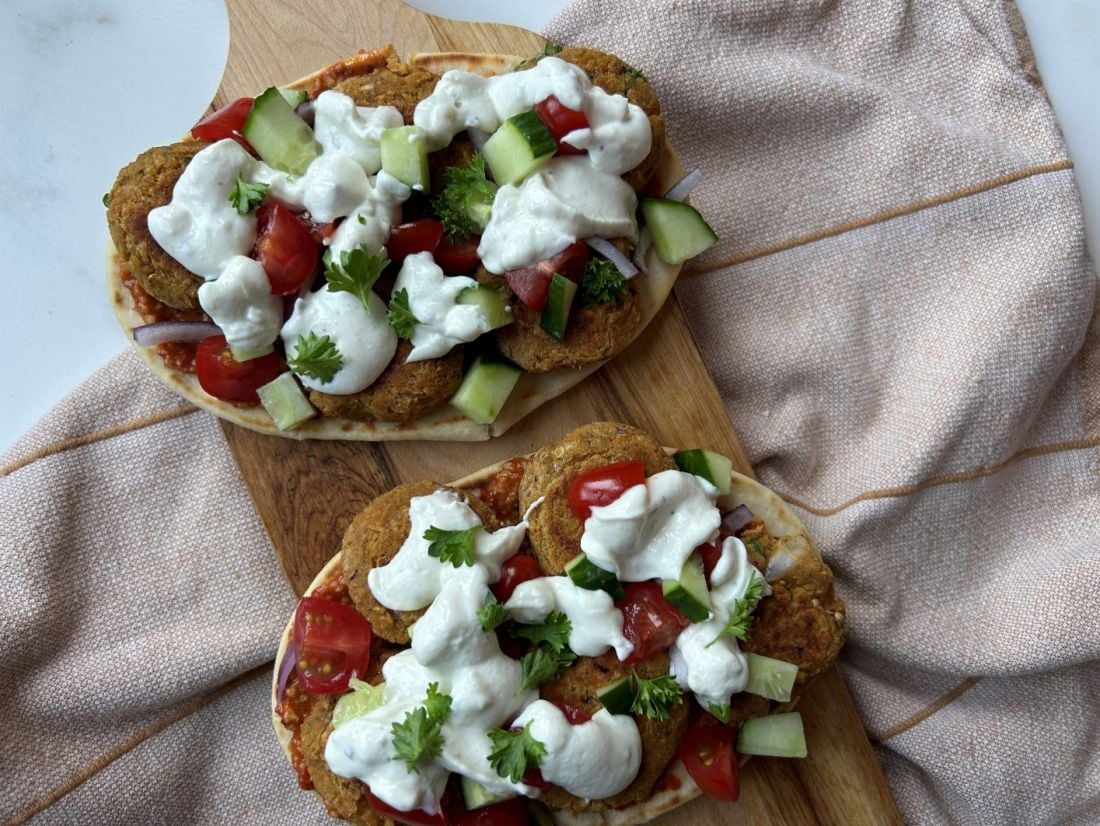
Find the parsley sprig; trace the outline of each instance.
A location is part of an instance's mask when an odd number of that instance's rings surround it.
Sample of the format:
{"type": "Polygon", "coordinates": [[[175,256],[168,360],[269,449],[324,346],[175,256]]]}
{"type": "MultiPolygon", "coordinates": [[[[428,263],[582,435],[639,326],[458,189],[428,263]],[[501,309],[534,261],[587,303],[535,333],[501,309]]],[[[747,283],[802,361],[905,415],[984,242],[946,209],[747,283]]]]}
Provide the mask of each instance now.
{"type": "Polygon", "coordinates": [[[428,687],[426,699],[422,705],[407,713],[403,721],[392,725],[392,737],[396,756],[405,761],[409,773],[415,772],[423,761],[435,759],[441,754],[444,740],[442,733],[442,726],[450,716],[451,710],[452,698],[438,691],[438,683],[431,683],[428,687]]]}
{"type": "Polygon", "coordinates": [[[517,71],[528,67],[536,63],[544,57],[549,56],[556,55],[562,51],[563,46],[555,43],[547,43],[539,53],[516,64],[513,71],[517,71]]]}
{"type": "Polygon", "coordinates": [[[725,635],[733,636],[743,641],[747,641],[753,612],[763,595],[764,581],[762,577],[753,574],[744,594],[735,604],[723,629],[706,647],[710,647],[725,635]]]}
{"type": "Polygon", "coordinates": [[[511,619],[510,615],[498,601],[490,595],[482,609],[478,612],[478,617],[482,627],[485,632],[491,632],[511,619]]]}
{"type": "Polygon", "coordinates": [[[431,526],[423,533],[423,538],[429,542],[428,554],[433,557],[452,564],[456,568],[463,566],[473,566],[474,560],[475,533],[482,528],[479,524],[464,530],[446,530],[431,526]]]}
{"type": "Polygon", "coordinates": [[[538,768],[542,758],[546,756],[547,751],[545,745],[533,737],[530,732],[530,722],[522,730],[513,732],[500,729],[490,730],[489,736],[493,744],[489,757],[490,764],[500,776],[508,778],[512,783],[518,783],[530,769],[538,768]]]}
{"type": "Polygon", "coordinates": [[[566,649],[571,628],[571,622],[563,612],[555,611],[549,614],[542,624],[534,625],[519,625],[510,631],[511,636],[526,639],[535,645],[545,645],[558,654],[566,649]]]}
{"type": "Polygon", "coordinates": [[[486,178],[484,157],[476,153],[467,165],[448,167],[445,172],[445,186],[432,202],[432,207],[442,223],[448,238],[455,241],[464,240],[484,230],[496,192],[496,186],[486,178]]]}
{"type": "Polygon", "coordinates": [[[618,301],[628,290],[625,278],[610,261],[593,256],[589,258],[579,283],[579,298],[584,306],[592,306],[612,301],[618,301]]]}
{"type": "Polygon", "coordinates": [[[229,196],[229,201],[239,214],[244,215],[248,214],[259,206],[270,187],[268,184],[260,182],[251,182],[243,180],[238,173],[235,185],[229,196]]]}
{"type": "Polygon", "coordinates": [[[671,706],[682,703],[683,699],[682,689],[674,678],[668,675],[650,679],[640,677],[634,674],[635,694],[630,711],[651,719],[669,720],[671,706]]]}
{"type": "Polygon", "coordinates": [[[419,319],[413,314],[409,305],[409,298],[407,290],[403,288],[394,295],[389,305],[387,313],[387,320],[398,336],[405,339],[410,338],[416,325],[420,323],[419,319]]]}
{"type": "Polygon", "coordinates": [[[369,310],[369,301],[372,288],[389,262],[384,252],[368,253],[365,248],[361,247],[348,251],[342,251],[337,261],[328,256],[325,265],[325,276],[328,283],[330,292],[348,292],[356,296],[365,308],[369,310]]]}
{"type": "Polygon", "coordinates": [[[556,653],[550,648],[539,645],[521,658],[522,681],[521,690],[530,689],[554,679],[566,668],[574,663],[577,655],[567,649],[556,653]]]}
{"type": "Polygon", "coordinates": [[[299,336],[294,348],[294,354],[288,361],[288,366],[294,373],[315,378],[327,384],[343,366],[343,358],[335,344],[328,335],[319,336],[311,330],[304,336],[299,336]]]}

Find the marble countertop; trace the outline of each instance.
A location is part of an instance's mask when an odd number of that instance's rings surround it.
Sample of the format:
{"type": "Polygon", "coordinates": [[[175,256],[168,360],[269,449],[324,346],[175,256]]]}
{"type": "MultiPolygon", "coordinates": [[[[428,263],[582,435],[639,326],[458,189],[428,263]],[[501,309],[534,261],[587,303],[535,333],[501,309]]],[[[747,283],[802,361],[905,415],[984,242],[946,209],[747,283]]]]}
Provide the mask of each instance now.
{"type": "MultiPolygon", "coordinates": [[[[103,262],[107,234],[100,201],[120,168],[147,147],[172,142],[202,115],[218,87],[228,49],[228,20],[222,0],[148,0],[144,4],[113,0],[7,0],[4,27],[0,29],[0,64],[4,76],[20,80],[11,86],[0,129],[0,176],[7,182],[0,210],[0,239],[4,282],[14,289],[4,357],[0,361],[0,450],[5,449],[76,385],[128,345],[105,299],[103,262]],[[125,78],[125,94],[103,94],[120,88],[119,78],[125,78]]],[[[1100,257],[1100,142],[1100,83],[1100,0],[1017,0],[1033,43],[1040,70],[1063,129],[1080,181],[1094,260],[1100,257]]],[[[521,5],[508,0],[412,0],[411,4],[426,11],[467,19],[495,20],[539,30],[567,0],[521,5]]]]}

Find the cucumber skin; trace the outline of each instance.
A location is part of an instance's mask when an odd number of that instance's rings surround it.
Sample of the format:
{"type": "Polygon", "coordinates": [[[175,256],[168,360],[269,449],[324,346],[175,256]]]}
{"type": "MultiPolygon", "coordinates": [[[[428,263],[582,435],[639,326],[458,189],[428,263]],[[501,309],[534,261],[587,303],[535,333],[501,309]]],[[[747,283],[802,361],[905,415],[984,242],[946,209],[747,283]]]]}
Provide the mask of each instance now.
{"type": "Polygon", "coordinates": [[[517,184],[549,161],[556,150],[556,143],[552,134],[533,111],[518,114],[506,120],[488,140],[482,148],[482,154],[497,185],[517,184]]]}
{"type": "Polygon", "coordinates": [[[618,601],[625,598],[625,592],[621,583],[613,573],[601,568],[588,560],[585,554],[581,553],[568,562],[564,569],[567,576],[579,587],[589,590],[603,590],[609,594],[613,600],[618,601]]]}
{"type": "Polygon", "coordinates": [[[597,697],[610,714],[625,714],[629,713],[634,701],[634,695],[635,691],[633,677],[629,674],[605,685],[597,690],[597,697]]]}
{"type": "Polygon", "coordinates": [[[577,284],[559,274],[555,273],[552,278],[549,286],[546,305],[540,317],[540,327],[552,337],[559,341],[563,339],[568,322],[569,314],[573,301],[577,292],[577,284]]]}
{"type": "Polygon", "coordinates": [[[642,200],[641,208],[652,237],[654,247],[661,260],[670,265],[678,265],[707,249],[717,241],[717,236],[695,208],[682,202],[661,198],[647,198],[642,200]]]}
{"type": "Polygon", "coordinates": [[[679,580],[663,580],[662,585],[662,592],[666,599],[689,620],[694,623],[706,621],[711,616],[711,607],[701,560],[694,555],[686,560],[679,580]],[[700,584],[705,601],[700,599],[698,592],[700,584]]]}
{"type": "Polygon", "coordinates": [[[680,470],[702,477],[715,486],[721,494],[728,494],[731,489],[731,480],[732,462],[726,457],[711,451],[700,449],[692,449],[674,453],[673,458],[680,470]],[[716,461],[721,467],[714,467],[716,461]]]}

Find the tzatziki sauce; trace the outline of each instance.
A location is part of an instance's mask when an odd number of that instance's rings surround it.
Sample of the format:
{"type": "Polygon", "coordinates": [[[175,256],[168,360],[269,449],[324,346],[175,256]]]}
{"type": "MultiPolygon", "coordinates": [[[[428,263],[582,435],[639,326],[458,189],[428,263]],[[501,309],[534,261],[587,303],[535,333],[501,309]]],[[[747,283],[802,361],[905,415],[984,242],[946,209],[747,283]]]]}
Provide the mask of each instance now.
{"type": "Polygon", "coordinates": [[[272,295],[268,276],[258,261],[245,256],[235,256],[229,259],[220,278],[203,283],[198,290],[199,302],[203,309],[221,329],[229,345],[235,351],[258,352],[268,349],[278,337],[283,321],[283,302],[281,297],[272,295]]]}
{"type": "Polygon", "coordinates": [[[568,641],[569,648],[580,656],[597,657],[613,647],[620,662],[632,653],[633,645],[623,636],[623,615],[615,606],[611,596],[603,590],[592,590],[579,587],[569,577],[561,576],[540,577],[520,583],[503,607],[517,621],[528,624],[542,623],[555,610],[565,614],[571,625],[568,641]]]}

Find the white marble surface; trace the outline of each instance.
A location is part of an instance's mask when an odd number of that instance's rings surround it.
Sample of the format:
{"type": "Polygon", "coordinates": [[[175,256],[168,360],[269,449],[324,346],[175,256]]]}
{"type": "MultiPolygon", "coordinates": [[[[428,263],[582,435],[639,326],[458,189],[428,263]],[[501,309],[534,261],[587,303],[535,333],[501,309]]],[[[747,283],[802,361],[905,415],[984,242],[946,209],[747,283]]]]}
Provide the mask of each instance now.
{"type": "MultiPolygon", "coordinates": [[[[4,449],[88,375],[127,345],[105,300],[103,259],[106,231],[101,200],[120,168],[144,148],[173,141],[202,115],[218,86],[228,48],[227,18],[222,0],[4,0],[0,42],[0,76],[19,80],[8,85],[0,120],[0,172],[5,197],[0,202],[0,271],[7,289],[9,321],[0,366],[0,450],[4,449]]],[[[1018,0],[1028,25],[1045,82],[1064,129],[1081,181],[1094,257],[1100,256],[1100,100],[1100,0],[1018,0]]],[[[538,30],[567,0],[521,3],[510,0],[412,0],[422,10],[468,19],[498,20],[538,30]]]]}

